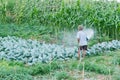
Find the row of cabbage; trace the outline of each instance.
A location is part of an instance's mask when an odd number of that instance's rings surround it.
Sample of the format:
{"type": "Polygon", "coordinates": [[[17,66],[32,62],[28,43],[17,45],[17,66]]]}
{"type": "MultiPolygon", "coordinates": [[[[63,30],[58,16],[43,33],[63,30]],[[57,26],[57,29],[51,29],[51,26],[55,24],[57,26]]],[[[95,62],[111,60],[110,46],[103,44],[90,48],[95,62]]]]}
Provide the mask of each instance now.
{"type": "MultiPolygon", "coordinates": [[[[26,63],[30,65],[40,62],[48,62],[52,60],[67,60],[73,58],[77,59],[77,52],[78,48],[76,47],[65,47],[62,45],[51,44],[47,44],[43,42],[42,43],[38,41],[34,40],[27,40],[20,38],[16,37],[12,37],[8,36],[9,37],[3,37],[5,38],[0,37],[0,59],[11,60],[13,60],[22,62],[26,63]]],[[[120,41],[114,40],[110,42],[105,42],[96,44],[87,51],[87,55],[103,53],[105,51],[109,51],[113,50],[120,49],[120,41]]]]}
{"type": "Polygon", "coordinates": [[[112,51],[119,49],[120,49],[120,41],[118,40],[113,40],[109,42],[106,42],[98,43],[94,45],[89,49],[88,48],[87,55],[97,55],[103,53],[107,51],[107,52],[112,51]]]}
{"type": "Polygon", "coordinates": [[[33,40],[27,40],[20,38],[16,37],[12,37],[8,36],[9,37],[3,37],[5,38],[0,37],[0,59],[11,60],[22,61],[20,62],[28,63],[29,65],[39,62],[46,62],[57,59],[60,60],[65,60],[73,57],[74,55],[75,57],[75,47],[71,48],[65,48],[65,47],[61,45],[51,44],[40,43],[39,41],[33,40]]]}

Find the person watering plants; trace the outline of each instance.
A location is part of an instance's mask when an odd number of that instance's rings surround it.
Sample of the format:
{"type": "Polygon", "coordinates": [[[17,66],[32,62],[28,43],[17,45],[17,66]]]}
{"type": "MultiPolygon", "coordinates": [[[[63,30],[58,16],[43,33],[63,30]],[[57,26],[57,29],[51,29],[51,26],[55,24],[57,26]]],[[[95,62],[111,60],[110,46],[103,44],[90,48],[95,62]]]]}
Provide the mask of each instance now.
{"type": "Polygon", "coordinates": [[[83,60],[86,54],[87,47],[87,43],[88,41],[87,36],[85,32],[82,30],[84,29],[82,25],[80,25],[78,26],[77,39],[79,48],[78,49],[78,59],[81,59],[83,56],[83,60]]]}

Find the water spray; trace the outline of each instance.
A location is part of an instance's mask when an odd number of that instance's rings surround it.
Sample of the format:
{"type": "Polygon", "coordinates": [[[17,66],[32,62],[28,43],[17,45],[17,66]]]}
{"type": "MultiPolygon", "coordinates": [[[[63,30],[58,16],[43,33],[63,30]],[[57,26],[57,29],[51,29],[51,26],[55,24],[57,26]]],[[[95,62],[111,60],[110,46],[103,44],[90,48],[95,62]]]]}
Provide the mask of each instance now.
{"type": "Polygon", "coordinates": [[[86,33],[88,40],[92,38],[93,38],[94,34],[94,33],[93,29],[85,29],[84,32],[86,33]]]}

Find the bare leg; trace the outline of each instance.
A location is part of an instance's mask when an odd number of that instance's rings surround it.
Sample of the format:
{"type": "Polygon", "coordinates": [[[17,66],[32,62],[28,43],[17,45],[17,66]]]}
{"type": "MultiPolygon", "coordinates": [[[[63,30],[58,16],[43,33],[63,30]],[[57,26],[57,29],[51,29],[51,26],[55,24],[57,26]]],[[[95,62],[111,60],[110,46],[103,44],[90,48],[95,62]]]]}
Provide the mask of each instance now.
{"type": "Polygon", "coordinates": [[[78,48],[78,60],[80,60],[80,48],[78,48]]]}
{"type": "Polygon", "coordinates": [[[84,59],[86,54],[86,50],[83,50],[83,59],[84,59]]]}

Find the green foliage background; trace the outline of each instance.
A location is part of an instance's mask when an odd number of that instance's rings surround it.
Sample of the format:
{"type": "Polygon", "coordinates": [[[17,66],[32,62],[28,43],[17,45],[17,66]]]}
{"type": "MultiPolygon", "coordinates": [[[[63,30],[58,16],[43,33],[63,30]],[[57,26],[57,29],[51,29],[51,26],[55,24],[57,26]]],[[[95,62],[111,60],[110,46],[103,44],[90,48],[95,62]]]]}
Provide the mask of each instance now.
{"type": "Polygon", "coordinates": [[[55,27],[54,33],[55,31],[55,30],[67,28],[68,29],[73,29],[78,28],[76,27],[80,24],[86,25],[84,26],[89,27],[95,29],[98,34],[98,36],[108,36],[109,38],[116,39],[120,39],[120,4],[115,1],[109,2],[111,1],[103,0],[105,1],[99,0],[101,1],[83,0],[16,0],[0,0],[0,21],[3,25],[4,22],[5,24],[8,23],[23,24],[36,25],[53,26],[54,29],[55,27]]]}

